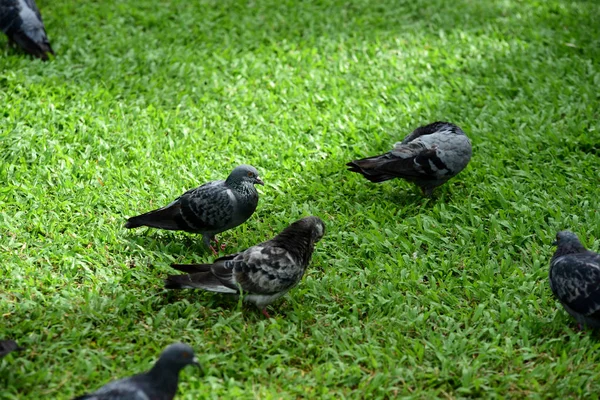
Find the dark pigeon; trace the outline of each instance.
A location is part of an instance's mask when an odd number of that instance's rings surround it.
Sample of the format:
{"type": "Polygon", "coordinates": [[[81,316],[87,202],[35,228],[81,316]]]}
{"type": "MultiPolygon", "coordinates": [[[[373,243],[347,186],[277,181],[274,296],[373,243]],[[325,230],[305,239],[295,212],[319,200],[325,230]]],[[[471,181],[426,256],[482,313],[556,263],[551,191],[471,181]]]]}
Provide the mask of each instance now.
{"type": "Polygon", "coordinates": [[[48,39],[40,12],[34,0],[0,0],[0,29],[8,36],[10,41],[17,44],[28,53],[43,60],[48,60],[48,53],[54,54],[48,39]]]}
{"type": "Polygon", "coordinates": [[[269,318],[266,307],[298,284],[302,278],[311,259],[315,244],[324,236],[325,226],[322,220],[317,217],[311,216],[296,221],[272,239],[249,248],[245,251],[216,259],[212,264],[172,264],[174,268],[187,273],[186,275],[169,275],[165,282],[165,287],[169,289],[197,288],[209,291],[237,295],[242,291],[245,300],[254,304],[269,318]]]}
{"type": "Polygon", "coordinates": [[[240,165],[234,169],[225,181],[221,180],[207,183],[199,187],[188,191],[167,206],[141,215],[129,218],[124,227],[130,229],[145,226],[169,230],[179,230],[194,233],[201,233],[205,244],[216,254],[216,250],[209,244],[211,239],[215,240],[215,235],[235,227],[245,222],[255,212],[258,202],[258,193],[254,185],[258,184],[265,185],[259,177],[258,171],[254,167],[247,165],[240,165]]]}
{"type": "Polygon", "coordinates": [[[13,340],[0,340],[0,358],[2,358],[8,354],[14,351],[22,350],[22,348],[18,346],[16,342],[13,340]]]}
{"type": "Polygon", "coordinates": [[[455,176],[467,166],[472,154],[471,142],[462,130],[456,125],[446,122],[435,122],[428,125],[417,128],[401,142],[396,143],[390,152],[380,155],[353,161],[347,164],[350,171],[360,173],[369,180],[376,183],[385,181],[395,178],[401,178],[414,183],[423,191],[424,195],[430,197],[434,189],[455,176]]]}
{"type": "Polygon", "coordinates": [[[567,231],[562,231],[557,234],[555,243],[558,247],[550,262],[549,278],[551,290],[561,303],[567,312],[577,320],[581,327],[586,326],[590,328],[600,328],[600,255],[585,248],[574,233],[567,231]]]}
{"type": "Polygon", "coordinates": [[[109,383],[93,393],[77,397],[73,400],[170,400],[174,398],[177,391],[179,376],[179,372],[188,365],[193,365],[200,366],[191,347],[182,343],[176,343],[169,346],[163,351],[155,365],[147,372],[112,382],[109,383]]]}

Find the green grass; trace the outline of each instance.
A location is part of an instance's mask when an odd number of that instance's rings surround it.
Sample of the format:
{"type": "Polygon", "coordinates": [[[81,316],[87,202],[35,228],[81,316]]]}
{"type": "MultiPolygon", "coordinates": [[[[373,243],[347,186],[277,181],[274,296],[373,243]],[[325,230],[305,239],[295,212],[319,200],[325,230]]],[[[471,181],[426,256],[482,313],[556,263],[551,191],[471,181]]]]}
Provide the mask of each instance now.
{"type": "Polygon", "coordinates": [[[57,59],[44,64],[0,44],[0,337],[13,337],[28,350],[0,360],[0,399],[68,399],[116,378],[145,370],[167,344],[179,340],[192,344],[206,368],[206,377],[186,369],[182,374],[179,399],[380,398],[598,398],[600,391],[600,342],[597,335],[581,332],[552,296],[546,279],[555,231],[570,228],[593,250],[600,250],[600,4],[593,0],[397,1],[149,1],[38,1],[57,59]],[[214,294],[190,291],[166,292],[161,285],[171,262],[210,261],[212,257],[195,234],[123,229],[124,218],[165,204],[187,189],[213,179],[222,179],[239,163],[255,164],[265,181],[257,212],[246,224],[221,235],[231,252],[264,241],[300,217],[313,214],[325,219],[328,230],[301,285],[269,309],[275,318],[269,321],[252,308],[214,294]],[[458,123],[472,139],[475,154],[468,168],[426,200],[407,182],[397,181],[376,185],[344,170],[347,160],[385,151],[419,125],[441,119],[458,123]]]}

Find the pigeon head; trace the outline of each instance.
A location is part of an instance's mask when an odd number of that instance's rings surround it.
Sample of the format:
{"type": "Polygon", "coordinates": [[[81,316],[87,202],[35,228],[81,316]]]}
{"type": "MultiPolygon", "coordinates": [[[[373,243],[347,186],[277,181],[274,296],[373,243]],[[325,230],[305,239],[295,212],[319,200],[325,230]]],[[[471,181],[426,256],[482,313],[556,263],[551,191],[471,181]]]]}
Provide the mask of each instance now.
{"type": "Polygon", "coordinates": [[[561,255],[568,254],[585,252],[586,248],[582,245],[577,236],[573,233],[569,231],[565,230],[566,231],[561,231],[556,234],[556,240],[552,243],[558,247],[556,252],[561,255]]]}
{"type": "Polygon", "coordinates": [[[178,371],[189,365],[194,365],[201,369],[198,359],[195,357],[194,350],[188,345],[181,343],[177,343],[170,345],[162,352],[156,365],[165,368],[178,371]]]}
{"type": "Polygon", "coordinates": [[[287,228],[293,231],[298,230],[310,232],[310,236],[312,243],[318,242],[324,235],[325,231],[325,227],[324,222],[319,218],[314,216],[310,216],[301,219],[295,222],[287,228]]]}
{"type": "Polygon", "coordinates": [[[227,184],[237,186],[243,184],[257,184],[264,185],[264,182],[259,178],[259,174],[256,168],[252,166],[248,165],[240,165],[233,170],[226,180],[227,184]]]}
{"type": "Polygon", "coordinates": [[[315,243],[321,240],[325,233],[325,225],[323,221],[319,218],[317,217],[311,216],[306,218],[312,226],[313,238],[314,243],[315,243]]]}

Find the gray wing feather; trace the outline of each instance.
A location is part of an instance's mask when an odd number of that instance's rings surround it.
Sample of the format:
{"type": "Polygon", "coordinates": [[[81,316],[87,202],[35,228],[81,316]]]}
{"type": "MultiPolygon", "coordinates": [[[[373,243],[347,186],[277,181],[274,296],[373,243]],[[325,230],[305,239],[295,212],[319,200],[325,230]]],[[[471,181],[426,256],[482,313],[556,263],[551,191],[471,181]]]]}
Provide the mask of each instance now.
{"type": "Polygon", "coordinates": [[[560,301],[568,306],[573,310],[584,315],[590,315],[600,310],[600,255],[589,252],[583,253],[566,255],[558,258],[552,262],[550,277],[550,284],[552,290],[560,301]]]}
{"type": "Polygon", "coordinates": [[[24,2],[37,16],[40,21],[42,21],[42,17],[40,12],[34,0],[24,0],[24,2]]]}
{"type": "Polygon", "coordinates": [[[192,226],[196,226],[201,230],[218,231],[225,230],[232,222],[234,214],[235,201],[235,197],[230,194],[230,189],[225,185],[224,181],[214,181],[187,192],[178,199],[181,204],[181,216],[192,226]]]}
{"type": "Polygon", "coordinates": [[[264,294],[271,294],[288,290],[295,286],[301,279],[305,271],[306,265],[302,265],[286,250],[280,247],[265,244],[252,247],[240,255],[243,258],[232,263],[234,279],[241,286],[243,290],[249,293],[264,294]]]}
{"type": "Polygon", "coordinates": [[[107,384],[95,392],[91,394],[91,399],[98,400],[150,400],[149,396],[137,385],[131,380],[133,378],[127,378],[119,380],[107,384]]]}

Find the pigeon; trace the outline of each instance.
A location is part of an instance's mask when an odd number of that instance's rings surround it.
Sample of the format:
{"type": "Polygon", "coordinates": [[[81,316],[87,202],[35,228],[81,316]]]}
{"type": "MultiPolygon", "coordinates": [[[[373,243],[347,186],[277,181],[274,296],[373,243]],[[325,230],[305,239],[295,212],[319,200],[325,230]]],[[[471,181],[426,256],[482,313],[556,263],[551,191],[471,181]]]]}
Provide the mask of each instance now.
{"type": "Polygon", "coordinates": [[[169,275],[165,282],[165,288],[172,289],[197,288],[213,292],[244,296],[244,300],[256,305],[266,317],[271,318],[266,310],[267,306],[290,290],[299,283],[311,259],[315,244],[323,237],[325,230],[324,222],[319,217],[309,216],[294,222],[275,237],[241,252],[216,259],[212,264],[173,264],[172,267],[188,274],[182,275],[169,275]]]}
{"type": "Polygon", "coordinates": [[[256,169],[249,165],[240,165],[233,170],[226,180],[213,181],[188,191],[166,206],[128,219],[125,227],[129,229],[145,226],[169,230],[179,230],[194,233],[201,233],[205,244],[217,255],[216,251],[210,244],[211,239],[216,240],[215,235],[244,223],[255,212],[258,202],[258,193],[254,185],[257,184],[264,185],[256,169]]]}
{"type": "Polygon", "coordinates": [[[425,196],[431,197],[434,189],[455,176],[467,166],[472,154],[471,142],[462,130],[456,125],[446,122],[436,122],[417,128],[401,142],[396,143],[391,151],[384,154],[353,161],[346,164],[350,171],[359,173],[372,182],[378,183],[395,178],[401,178],[414,183],[420,188],[425,196]]]}
{"type": "Polygon", "coordinates": [[[40,12],[34,0],[0,0],[0,29],[8,36],[10,41],[17,44],[28,53],[45,61],[48,60],[48,53],[54,54],[47,36],[40,12]]]}
{"type": "Polygon", "coordinates": [[[180,343],[176,343],[169,346],[163,351],[158,360],[148,372],[143,373],[109,383],[93,393],[77,397],[73,400],[170,400],[175,397],[177,390],[180,370],[189,365],[194,365],[200,368],[200,366],[192,348],[186,344],[180,343]]]}
{"type": "Polygon", "coordinates": [[[556,240],[553,244],[558,247],[550,262],[549,279],[551,290],[561,303],[567,312],[577,320],[581,328],[585,326],[592,328],[600,328],[600,254],[587,250],[581,243],[576,235],[569,231],[560,231],[556,236],[556,240]]]}
{"type": "Polygon", "coordinates": [[[19,347],[15,341],[13,340],[0,340],[0,359],[2,358],[11,352],[21,350],[24,348],[19,347]]]}

